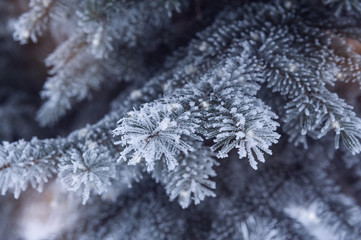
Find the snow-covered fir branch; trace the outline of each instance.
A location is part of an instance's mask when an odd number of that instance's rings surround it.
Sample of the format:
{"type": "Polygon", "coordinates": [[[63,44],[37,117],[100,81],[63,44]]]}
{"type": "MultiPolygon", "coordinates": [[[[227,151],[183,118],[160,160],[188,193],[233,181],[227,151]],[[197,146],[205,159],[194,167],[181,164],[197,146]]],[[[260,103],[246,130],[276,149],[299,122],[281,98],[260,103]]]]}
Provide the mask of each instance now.
{"type": "MultiPolygon", "coordinates": [[[[10,12],[2,16],[2,10],[23,7],[21,2],[5,0],[0,5],[0,17],[7,20],[0,28],[13,30],[13,38],[21,44],[29,44],[24,49],[50,42],[45,53],[41,52],[48,74],[40,95],[45,101],[35,117],[42,126],[52,126],[53,132],[43,139],[35,137],[37,129],[30,124],[8,120],[10,112],[26,113],[26,119],[33,113],[34,105],[25,112],[23,105],[11,103],[6,94],[0,95],[0,116],[5,116],[6,126],[12,125],[34,133],[33,139],[26,135],[14,142],[3,141],[0,147],[0,188],[2,196],[10,192],[25,205],[31,188],[44,192],[48,203],[54,206],[58,195],[67,195],[66,209],[77,209],[74,224],[69,224],[44,238],[61,239],[335,239],[355,240],[361,237],[360,153],[361,149],[360,89],[361,77],[361,2],[357,0],[278,0],[274,1],[150,0],[76,0],[29,1],[28,10],[15,20],[10,12]],[[110,109],[97,123],[90,116],[102,113],[110,109]],[[57,188],[47,188],[49,181],[57,188]]],[[[10,237],[20,223],[0,230],[0,234],[10,237]]],[[[6,195],[0,201],[1,223],[8,215],[2,206],[9,201],[6,195]]],[[[0,83],[10,89],[14,87],[1,78],[0,83]]],[[[7,67],[0,60],[0,75],[7,67]]],[[[12,218],[14,222],[24,214],[20,213],[12,218]]],[[[2,50],[2,41],[0,37],[0,54],[2,50]]]]}

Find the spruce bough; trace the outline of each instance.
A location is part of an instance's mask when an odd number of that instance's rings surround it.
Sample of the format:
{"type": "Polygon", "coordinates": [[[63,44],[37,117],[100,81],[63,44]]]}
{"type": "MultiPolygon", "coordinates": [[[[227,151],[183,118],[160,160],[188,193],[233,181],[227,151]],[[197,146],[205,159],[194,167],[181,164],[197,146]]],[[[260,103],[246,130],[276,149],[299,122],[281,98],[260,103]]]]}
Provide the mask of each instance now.
{"type": "Polygon", "coordinates": [[[109,91],[109,87],[122,86],[112,104],[112,110],[96,123],[74,131],[64,137],[3,142],[0,147],[0,190],[3,195],[10,192],[17,198],[30,186],[40,191],[50,181],[62,186],[73,199],[71,204],[79,205],[76,224],[64,228],[52,235],[53,239],[322,239],[320,233],[311,228],[304,216],[299,217],[299,208],[313,215],[318,229],[329,229],[337,239],[361,239],[361,217],[360,200],[352,187],[353,195],[341,181],[343,174],[349,174],[360,183],[361,119],[352,106],[339,96],[339,86],[361,85],[361,56],[358,47],[361,41],[361,2],[357,0],[324,0],[230,1],[124,0],[31,0],[27,11],[13,23],[13,38],[21,44],[35,43],[45,34],[52,34],[57,45],[45,60],[49,75],[41,92],[44,102],[37,114],[39,125],[52,126],[69,111],[94,93],[109,91]]]}

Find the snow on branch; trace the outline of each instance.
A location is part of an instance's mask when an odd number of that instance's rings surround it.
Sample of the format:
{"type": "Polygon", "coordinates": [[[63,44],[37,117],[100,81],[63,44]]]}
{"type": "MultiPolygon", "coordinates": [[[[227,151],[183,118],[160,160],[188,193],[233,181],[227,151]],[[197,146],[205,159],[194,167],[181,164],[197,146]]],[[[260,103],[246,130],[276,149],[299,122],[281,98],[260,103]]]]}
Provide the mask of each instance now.
{"type": "Polygon", "coordinates": [[[280,136],[275,130],[280,125],[273,119],[277,119],[277,115],[270,111],[269,107],[265,106],[261,101],[251,97],[239,97],[232,101],[227,101],[222,105],[216,107],[215,112],[210,114],[208,127],[212,129],[207,135],[208,138],[215,138],[214,140],[215,144],[212,146],[212,150],[218,150],[218,157],[224,158],[228,156],[228,152],[234,148],[238,149],[239,158],[247,157],[253,169],[257,169],[257,161],[265,162],[264,153],[272,154],[271,150],[269,149],[272,144],[277,143],[277,141],[280,136]]]}
{"type": "Polygon", "coordinates": [[[21,192],[26,190],[29,185],[41,192],[44,185],[57,171],[56,167],[58,162],[56,158],[62,154],[58,151],[60,143],[55,140],[41,140],[34,138],[29,142],[22,140],[13,143],[3,142],[0,148],[0,184],[1,194],[4,195],[9,190],[14,193],[15,198],[18,198],[21,192]]]}
{"type": "Polygon", "coordinates": [[[58,0],[31,0],[29,4],[30,10],[29,12],[23,14],[14,25],[15,30],[13,35],[14,39],[18,41],[22,44],[25,44],[30,40],[36,43],[38,39],[38,36],[41,36],[43,32],[46,27],[46,25],[49,20],[49,16],[53,8],[57,1],[58,0]]]}
{"type": "Polygon", "coordinates": [[[111,185],[111,179],[114,179],[116,174],[116,162],[111,158],[107,152],[100,152],[95,149],[90,149],[82,153],[75,150],[65,155],[60,159],[59,172],[62,183],[71,191],[76,191],[82,188],[83,204],[85,204],[89,198],[91,191],[101,194],[106,191],[108,186],[111,185]]]}
{"type": "Polygon", "coordinates": [[[194,133],[197,126],[189,120],[190,116],[190,112],[185,112],[179,114],[181,106],[177,105],[157,102],[153,104],[146,104],[141,107],[139,111],[129,112],[127,117],[120,120],[119,125],[114,131],[114,135],[119,136],[121,139],[115,143],[124,147],[119,160],[124,160],[131,164],[137,164],[144,158],[148,171],[152,171],[154,167],[155,162],[163,159],[166,163],[169,170],[173,170],[178,165],[178,161],[174,156],[180,152],[186,153],[195,149],[182,139],[184,136],[197,137],[194,133]]]}
{"type": "Polygon", "coordinates": [[[214,197],[216,196],[213,190],[216,188],[216,183],[211,178],[216,176],[216,172],[213,168],[220,164],[214,159],[214,155],[209,148],[204,148],[200,142],[193,142],[196,150],[187,154],[181,153],[177,156],[179,163],[174,170],[170,171],[163,169],[158,165],[154,174],[152,175],[159,181],[164,184],[168,195],[170,196],[170,200],[178,199],[178,201],[182,208],[187,208],[191,203],[198,204],[206,198],[204,197],[214,197]]]}

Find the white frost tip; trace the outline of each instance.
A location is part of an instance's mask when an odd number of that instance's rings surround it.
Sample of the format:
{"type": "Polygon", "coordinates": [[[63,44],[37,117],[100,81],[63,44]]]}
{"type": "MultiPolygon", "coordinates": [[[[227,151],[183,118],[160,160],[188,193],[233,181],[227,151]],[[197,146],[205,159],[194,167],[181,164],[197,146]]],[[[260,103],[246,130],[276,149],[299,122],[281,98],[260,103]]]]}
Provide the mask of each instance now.
{"type": "Polygon", "coordinates": [[[261,64],[257,64],[256,69],[259,71],[263,70],[264,66],[261,64]]]}
{"type": "Polygon", "coordinates": [[[338,121],[334,121],[332,124],[332,128],[338,130],[340,129],[340,125],[338,121]]]}
{"type": "Polygon", "coordinates": [[[94,47],[98,47],[100,45],[103,32],[103,27],[99,27],[94,35],[92,40],[92,44],[94,47]]]}
{"type": "Polygon", "coordinates": [[[201,103],[201,107],[204,108],[208,108],[210,105],[208,101],[204,101],[201,103]]]}
{"type": "Polygon", "coordinates": [[[337,73],[336,77],[339,81],[340,80],[343,78],[343,74],[344,73],[341,72],[337,73]]]}
{"type": "Polygon", "coordinates": [[[92,41],[92,45],[95,47],[98,47],[100,44],[100,35],[97,33],[96,33],[92,41]]]}
{"type": "Polygon", "coordinates": [[[126,114],[130,117],[134,117],[135,116],[135,112],[133,111],[131,111],[126,114]]]}
{"type": "Polygon", "coordinates": [[[238,131],[236,134],[236,138],[237,140],[242,139],[246,136],[245,135],[243,132],[238,131]]]}
{"type": "Polygon", "coordinates": [[[47,7],[51,4],[52,0],[43,0],[42,3],[43,1],[43,6],[47,7]]]}
{"type": "Polygon", "coordinates": [[[23,30],[19,35],[20,39],[24,39],[24,40],[29,38],[30,36],[30,31],[28,30],[23,30]]]}
{"type": "Polygon", "coordinates": [[[245,80],[246,79],[242,76],[239,76],[238,78],[238,82],[244,82],[245,80]]]}
{"type": "Polygon", "coordinates": [[[175,110],[180,108],[182,106],[178,103],[172,103],[171,105],[172,109],[174,109],[175,110]]]}
{"type": "Polygon", "coordinates": [[[290,9],[293,5],[291,1],[286,1],[284,6],[286,7],[284,8],[290,9]]]}
{"type": "Polygon", "coordinates": [[[254,137],[254,132],[251,130],[250,130],[246,133],[248,137],[254,137]]]}
{"type": "Polygon", "coordinates": [[[190,191],[189,191],[184,190],[180,192],[179,197],[187,199],[185,198],[189,198],[190,194],[190,191]]]}
{"type": "Polygon", "coordinates": [[[292,63],[288,66],[290,72],[294,72],[297,68],[297,65],[292,63]]]}
{"type": "Polygon", "coordinates": [[[168,118],[164,118],[160,123],[159,126],[159,130],[163,131],[170,127],[175,126],[176,124],[176,122],[172,121],[168,118]]]}
{"type": "Polygon", "coordinates": [[[134,90],[130,95],[133,100],[139,99],[142,95],[142,94],[141,90],[134,90]]]}
{"type": "Polygon", "coordinates": [[[203,52],[207,49],[207,43],[206,42],[202,42],[199,46],[199,50],[203,52]]]}
{"type": "Polygon", "coordinates": [[[91,142],[90,142],[87,144],[89,149],[94,149],[99,145],[95,142],[93,141],[91,142]]]}
{"type": "Polygon", "coordinates": [[[132,160],[132,164],[137,164],[141,162],[142,158],[139,154],[137,157],[136,157],[132,160]]]}
{"type": "Polygon", "coordinates": [[[179,197],[178,200],[181,205],[182,208],[185,208],[189,206],[190,202],[190,191],[189,191],[184,190],[179,193],[179,197]]]}
{"type": "Polygon", "coordinates": [[[87,128],[83,128],[78,131],[78,132],[81,137],[85,137],[86,136],[88,132],[87,128]]]}
{"type": "Polygon", "coordinates": [[[251,161],[252,160],[249,161],[251,166],[254,170],[257,170],[258,169],[257,164],[257,162],[253,160],[251,161]]]}
{"type": "Polygon", "coordinates": [[[165,91],[169,89],[170,85],[168,82],[166,84],[165,82],[162,86],[163,91],[165,91]]]}

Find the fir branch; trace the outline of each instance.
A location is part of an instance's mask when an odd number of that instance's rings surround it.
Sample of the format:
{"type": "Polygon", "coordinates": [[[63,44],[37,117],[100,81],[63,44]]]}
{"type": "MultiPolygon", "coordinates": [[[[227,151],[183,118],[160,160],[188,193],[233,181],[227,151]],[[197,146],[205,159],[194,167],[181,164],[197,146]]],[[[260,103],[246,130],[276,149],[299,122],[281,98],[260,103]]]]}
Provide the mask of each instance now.
{"type": "Polygon", "coordinates": [[[26,190],[29,184],[41,192],[44,185],[56,172],[57,158],[62,155],[62,152],[58,150],[57,145],[62,143],[60,141],[48,140],[42,141],[34,138],[29,142],[25,142],[23,139],[13,143],[3,142],[0,148],[0,178],[1,194],[3,195],[10,189],[14,194],[15,198],[18,198],[21,192],[26,190]]]}
{"type": "Polygon", "coordinates": [[[28,43],[29,39],[36,43],[39,35],[41,36],[44,30],[49,19],[49,16],[53,10],[54,6],[57,4],[57,0],[30,0],[29,6],[31,10],[27,13],[24,14],[20,17],[15,25],[15,30],[13,35],[14,39],[18,41],[22,44],[28,43]]]}

